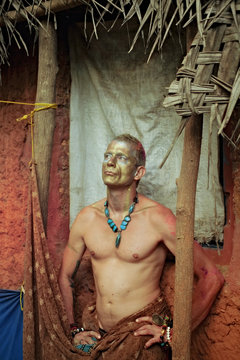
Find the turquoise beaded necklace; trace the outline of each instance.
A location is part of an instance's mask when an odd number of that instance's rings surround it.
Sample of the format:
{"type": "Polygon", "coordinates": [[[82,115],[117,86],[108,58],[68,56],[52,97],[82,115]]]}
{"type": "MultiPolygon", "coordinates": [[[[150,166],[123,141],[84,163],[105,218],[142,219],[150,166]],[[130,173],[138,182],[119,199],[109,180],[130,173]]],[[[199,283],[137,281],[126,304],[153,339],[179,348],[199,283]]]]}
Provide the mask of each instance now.
{"type": "Polygon", "coordinates": [[[135,206],[138,202],[138,195],[136,191],[136,195],[134,199],[132,204],[130,206],[128,211],[128,215],[124,217],[124,218],[122,221],[119,230],[118,228],[114,221],[110,218],[110,215],[108,207],[108,201],[106,200],[104,204],[105,209],[104,210],[106,216],[108,220],[107,221],[108,224],[114,233],[118,233],[117,238],[116,236],[115,244],[116,248],[118,248],[120,244],[121,240],[121,234],[122,230],[126,230],[126,229],[128,225],[131,220],[131,216],[130,215],[134,210],[135,206]]]}

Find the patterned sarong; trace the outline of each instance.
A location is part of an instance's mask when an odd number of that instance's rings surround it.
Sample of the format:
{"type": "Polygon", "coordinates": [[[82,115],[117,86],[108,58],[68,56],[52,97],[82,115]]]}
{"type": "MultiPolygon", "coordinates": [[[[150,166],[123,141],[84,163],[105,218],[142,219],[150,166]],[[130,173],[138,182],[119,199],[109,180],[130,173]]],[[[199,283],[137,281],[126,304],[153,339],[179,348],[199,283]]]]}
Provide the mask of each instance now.
{"type": "MultiPolygon", "coordinates": [[[[91,352],[90,358],[95,360],[99,359],[114,360],[118,359],[123,360],[129,360],[133,359],[142,360],[154,360],[169,359],[170,357],[169,351],[162,350],[159,344],[153,344],[149,349],[144,349],[144,345],[152,336],[133,336],[135,330],[144,325],[144,323],[139,324],[135,322],[136,319],[143,316],[152,316],[152,314],[156,313],[160,315],[166,315],[171,316],[169,310],[163,297],[158,297],[157,299],[143,308],[143,309],[129,316],[124,318],[120,321],[110,330],[102,338],[91,352]]],[[[95,305],[90,305],[85,308],[83,315],[83,325],[85,329],[89,329],[99,331],[96,316],[96,309],[95,305]]]]}

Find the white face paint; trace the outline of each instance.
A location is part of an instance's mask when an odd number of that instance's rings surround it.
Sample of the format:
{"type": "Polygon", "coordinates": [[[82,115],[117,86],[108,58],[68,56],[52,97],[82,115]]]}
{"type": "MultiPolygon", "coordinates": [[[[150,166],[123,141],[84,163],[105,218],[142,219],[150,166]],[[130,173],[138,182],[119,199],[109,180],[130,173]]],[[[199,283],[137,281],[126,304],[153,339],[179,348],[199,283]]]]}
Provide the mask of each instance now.
{"type": "Polygon", "coordinates": [[[136,171],[136,165],[135,150],[132,145],[123,141],[119,141],[113,140],[109,145],[104,155],[104,158],[102,166],[102,175],[103,181],[105,185],[112,186],[128,186],[132,184],[136,171]]]}

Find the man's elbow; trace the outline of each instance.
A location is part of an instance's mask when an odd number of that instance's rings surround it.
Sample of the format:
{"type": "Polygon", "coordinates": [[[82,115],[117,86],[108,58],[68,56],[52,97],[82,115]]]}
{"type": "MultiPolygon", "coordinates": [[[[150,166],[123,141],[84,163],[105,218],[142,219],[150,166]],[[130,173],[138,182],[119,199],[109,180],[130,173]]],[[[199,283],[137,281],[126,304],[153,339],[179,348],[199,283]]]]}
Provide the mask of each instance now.
{"type": "Polygon", "coordinates": [[[217,278],[217,279],[219,290],[222,288],[225,282],[225,281],[224,277],[220,271],[218,271],[217,278]]]}
{"type": "Polygon", "coordinates": [[[64,283],[63,278],[64,280],[62,273],[60,272],[58,276],[58,283],[61,293],[63,288],[64,287],[64,283]]]}
{"type": "Polygon", "coordinates": [[[62,266],[61,265],[58,275],[58,283],[60,284],[61,283],[63,278],[64,278],[64,274],[62,266]]]}
{"type": "Polygon", "coordinates": [[[224,277],[221,272],[217,269],[215,269],[215,271],[209,273],[208,276],[209,283],[209,287],[211,287],[213,292],[217,294],[221,289],[223,286],[225,281],[224,277]]]}
{"type": "Polygon", "coordinates": [[[59,287],[61,291],[62,292],[63,292],[65,288],[69,286],[69,277],[61,270],[63,269],[61,269],[58,276],[58,281],[59,287]]]}

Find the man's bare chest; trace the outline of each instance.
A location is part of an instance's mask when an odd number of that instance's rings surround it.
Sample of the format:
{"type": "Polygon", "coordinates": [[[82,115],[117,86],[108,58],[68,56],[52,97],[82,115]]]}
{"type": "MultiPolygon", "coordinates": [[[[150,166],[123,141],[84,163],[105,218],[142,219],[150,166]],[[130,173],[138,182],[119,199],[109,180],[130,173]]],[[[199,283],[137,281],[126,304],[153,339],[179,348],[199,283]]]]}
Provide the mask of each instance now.
{"type": "MultiPolygon", "coordinates": [[[[161,234],[157,233],[151,226],[147,220],[140,216],[133,216],[126,229],[121,231],[121,238],[119,247],[116,247],[116,240],[118,233],[113,231],[107,222],[107,219],[99,216],[86,230],[84,238],[85,243],[92,257],[96,259],[102,259],[114,256],[116,256],[127,262],[134,262],[154,256],[154,254],[159,252],[159,245],[161,238],[161,234]]],[[[121,222],[115,222],[119,230],[121,222]]]]}

